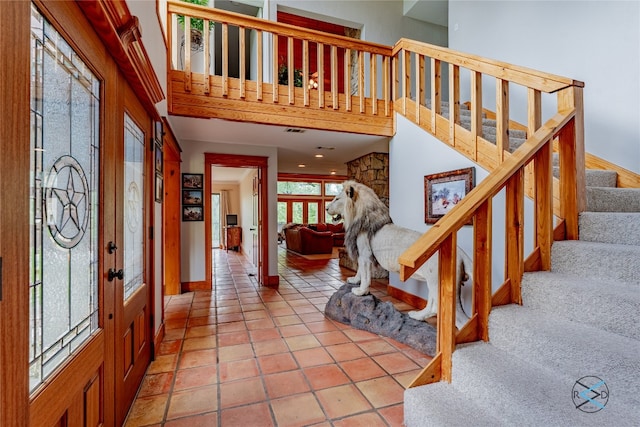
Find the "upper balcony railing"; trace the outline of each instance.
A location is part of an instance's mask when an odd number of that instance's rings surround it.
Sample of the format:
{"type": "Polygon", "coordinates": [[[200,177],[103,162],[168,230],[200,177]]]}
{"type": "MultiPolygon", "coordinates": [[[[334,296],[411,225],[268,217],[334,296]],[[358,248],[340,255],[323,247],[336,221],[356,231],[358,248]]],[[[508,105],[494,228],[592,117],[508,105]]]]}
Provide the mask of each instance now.
{"type": "Polygon", "coordinates": [[[179,1],[168,0],[168,44],[169,48],[168,109],[171,114],[242,121],[386,136],[393,135],[393,106],[390,87],[391,47],[251,17],[226,11],[199,6],[179,1]]]}

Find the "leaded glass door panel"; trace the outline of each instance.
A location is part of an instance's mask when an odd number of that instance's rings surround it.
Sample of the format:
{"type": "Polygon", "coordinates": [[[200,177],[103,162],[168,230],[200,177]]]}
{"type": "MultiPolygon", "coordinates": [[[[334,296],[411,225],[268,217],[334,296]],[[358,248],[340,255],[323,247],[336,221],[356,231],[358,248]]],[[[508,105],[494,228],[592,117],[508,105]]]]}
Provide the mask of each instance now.
{"type": "Polygon", "coordinates": [[[116,292],[116,320],[117,328],[115,345],[116,349],[116,421],[123,420],[143,377],[151,356],[150,335],[151,326],[149,322],[151,317],[148,311],[150,290],[147,281],[147,249],[145,244],[148,194],[147,188],[148,146],[149,136],[145,134],[145,129],[149,129],[149,117],[139,107],[133,95],[127,90],[125,104],[132,103],[123,119],[124,127],[122,148],[118,155],[117,204],[117,211],[121,213],[118,217],[118,247],[117,251],[118,267],[114,272],[116,292]]]}

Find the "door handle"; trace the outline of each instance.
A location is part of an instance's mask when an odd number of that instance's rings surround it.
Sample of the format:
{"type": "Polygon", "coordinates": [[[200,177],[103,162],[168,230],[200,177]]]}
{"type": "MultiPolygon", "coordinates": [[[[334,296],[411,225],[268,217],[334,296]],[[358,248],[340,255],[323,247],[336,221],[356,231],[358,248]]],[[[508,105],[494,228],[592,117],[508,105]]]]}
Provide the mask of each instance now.
{"type": "Polygon", "coordinates": [[[108,271],[108,281],[112,281],[116,278],[120,280],[123,280],[124,274],[122,269],[116,270],[112,268],[111,267],[108,271]]]}
{"type": "Polygon", "coordinates": [[[113,254],[117,248],[116,244],[112,241],[109,241],[107,246],[108,252],[109,254],[113,254]]]}

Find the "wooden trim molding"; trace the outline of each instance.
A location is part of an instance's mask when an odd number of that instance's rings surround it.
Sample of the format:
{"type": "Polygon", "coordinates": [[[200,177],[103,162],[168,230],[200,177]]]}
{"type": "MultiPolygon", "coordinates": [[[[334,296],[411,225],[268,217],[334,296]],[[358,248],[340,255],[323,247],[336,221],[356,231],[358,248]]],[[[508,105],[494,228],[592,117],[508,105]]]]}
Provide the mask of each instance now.
{"type": "Polygon", "coordinates": [[[78,1],[77,3],[84,13],[116,62],[118,66],[149,114],[156,120],[161,119],[154,105],[165,98],[164,92],[151,63],[141,38],[139,19],[130,13],[125,0],[98,0],[94,1],[78,1]]]}
{"type": "Polygon", "coordinates": [[[387,285],[387,294],[392,297],[397,299],[403,302],[419,309],[426,308],[427,300],[415,295],[409,293],[401,289],[394,287],[390,285],[387,285]]]}
{"type": "Polygon", "coordinates": [[[203,290],[211,290],[211,286],[209,282],[205,280],[205,281],[182,282],[181,285],[181,289],[183,293],[185,292],[189,292],[203,290]]]}

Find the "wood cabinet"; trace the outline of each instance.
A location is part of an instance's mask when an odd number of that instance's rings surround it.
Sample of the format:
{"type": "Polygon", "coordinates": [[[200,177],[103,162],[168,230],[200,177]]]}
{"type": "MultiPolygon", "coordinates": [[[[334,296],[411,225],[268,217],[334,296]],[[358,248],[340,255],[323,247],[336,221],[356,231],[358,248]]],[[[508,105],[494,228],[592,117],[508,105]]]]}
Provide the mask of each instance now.
{"type": "Polygon", "coordinates": [[[242,228],[237,226],[233,226],[231,227],[226,227],[226,248],[227,252],[231,247],[232,250],[239,251],[242,239],[242,228]]]}

